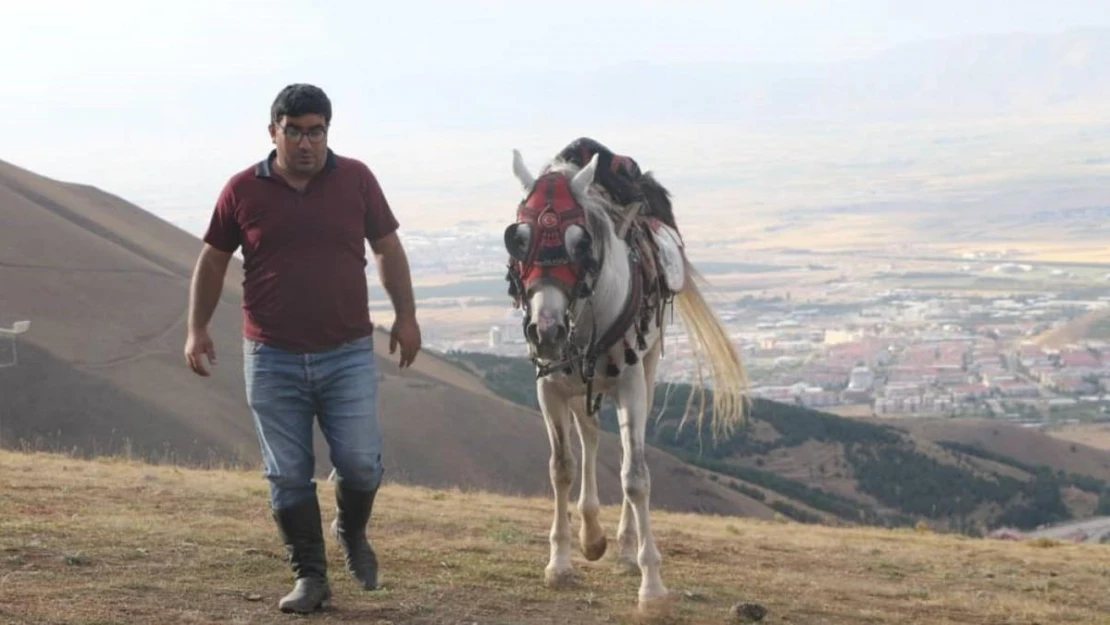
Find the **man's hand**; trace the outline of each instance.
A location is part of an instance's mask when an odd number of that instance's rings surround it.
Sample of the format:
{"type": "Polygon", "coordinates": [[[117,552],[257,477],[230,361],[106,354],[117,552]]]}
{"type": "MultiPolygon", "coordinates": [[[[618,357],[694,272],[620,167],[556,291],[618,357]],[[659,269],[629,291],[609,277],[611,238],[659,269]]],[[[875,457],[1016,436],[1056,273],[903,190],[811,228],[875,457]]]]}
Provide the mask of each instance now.
{"type": "Polygon", "coordinates": [[[207,377],[211,376],[208,370],[202,363],[202,356],[207,356],[210,365],[216,365],[216,355],[213,341],[205,329],[189,330],[184,350],[186,362],[191,369],[200,376],[207,377]]]}
{"type": "Polygon", "coordinates": [[[411,366],[421,346],[421,335],[418,323],[414,317],[398,317],[392,325],[390,341],[390,354],[394,354],[399,344],[401,351],[399,365],[401,369],[411,366]]]}

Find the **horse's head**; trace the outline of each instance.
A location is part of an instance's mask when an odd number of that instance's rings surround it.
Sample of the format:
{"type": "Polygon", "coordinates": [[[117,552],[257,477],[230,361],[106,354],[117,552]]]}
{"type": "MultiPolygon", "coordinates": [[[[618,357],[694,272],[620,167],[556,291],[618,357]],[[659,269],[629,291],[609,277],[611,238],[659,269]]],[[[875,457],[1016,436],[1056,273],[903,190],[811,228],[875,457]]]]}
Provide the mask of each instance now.
{"type": "Polygon", "coordinates": [[[516,221],[507,227],[504,233],[504,244],[511,259],[509,275],[512,295],[525,310],[525,336],[536,357],[545,360],[557,360],[563,353],[572,323],[571,314],[579,299],[590,294],[600,261],[589,226],[590,219],[583,204],[597,167],[596,155],[582,170],[563,169],[563,164],[547,169],[537,179],[528,171],[519,152],[514,149],[513,170],[526,194],[517,209],[516,221]]]}

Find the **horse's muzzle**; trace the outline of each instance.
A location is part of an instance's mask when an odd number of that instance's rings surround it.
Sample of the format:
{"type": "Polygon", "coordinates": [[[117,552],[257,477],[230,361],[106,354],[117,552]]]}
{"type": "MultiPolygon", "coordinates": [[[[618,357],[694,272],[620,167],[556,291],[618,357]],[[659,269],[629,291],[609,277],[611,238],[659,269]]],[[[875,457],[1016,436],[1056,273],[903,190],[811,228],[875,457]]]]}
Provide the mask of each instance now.
{"type": "Polygon", "coordinates": [[[548,316],[540,315],[535,322],[529,323],[526,329],[526,338],[535,348],[538,356],[545,358],[556,358],[567,336],[567,330],[564,324],[548,316]]]}

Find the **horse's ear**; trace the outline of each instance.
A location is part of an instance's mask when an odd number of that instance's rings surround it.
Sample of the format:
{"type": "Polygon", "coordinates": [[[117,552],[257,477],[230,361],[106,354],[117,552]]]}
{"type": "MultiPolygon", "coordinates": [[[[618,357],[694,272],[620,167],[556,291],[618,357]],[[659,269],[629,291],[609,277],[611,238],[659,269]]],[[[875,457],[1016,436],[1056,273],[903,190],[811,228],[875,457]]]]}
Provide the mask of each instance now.
{"type": "Polygon", "coordinates": [[[512,166],[513,172],[519,181],[525,191],[531,190],[535,182],[535,178],[529,171],[523,161],[522,156],[518,149],[513,149],[513,161],[512,166]]]}
{"type": "Polygon", "coordinates": [[[524,261],[527,255],[529,245],[531,237],[531,225],[517,222],[509,225],[504,232],[504,244],[507,251],[512,258],[518,261],[524,261]]]}
{"type": "Polygon", "coordinates": [[[586,229],[578,224],[571,224],[566,230],[564,234],[564,247],[569,257],[576,263],[581,263],[586,259],[591,257],[592,237],[586,229]]]}
{"type": "Polygon", "coordinates": [[[576,195],[584,195],[589,186],[594,182],[595,175],[598,164],[598,155],[596,152],[588,163],[576,174],[571,181],[571,185],[572,189],[576,195]]]}

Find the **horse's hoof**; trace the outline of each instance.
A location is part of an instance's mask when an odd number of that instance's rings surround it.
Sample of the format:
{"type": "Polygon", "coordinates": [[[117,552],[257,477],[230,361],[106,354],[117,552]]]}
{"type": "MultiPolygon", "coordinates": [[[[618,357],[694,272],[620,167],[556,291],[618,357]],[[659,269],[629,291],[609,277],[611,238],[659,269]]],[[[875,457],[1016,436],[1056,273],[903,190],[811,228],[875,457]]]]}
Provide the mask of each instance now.
{"type": "Polygon", "coordinates": [[[638,598],[638,609],[642,614],[659,615],[664,614],[670,611],[675,602],[675,598],[670,595],[665,588],[651,593],[645,593],[641,591],[638,598]]]}
{"type": "Polygon", "coordinates": [[[563,589],[576,586],[578,582],[578,574],[573,568],[559,569],[548,568],[545,572],[545,585],[551,589],[563,589]]]}
{"type": "Polygon", "coordinates": [[[596,561],[601,559],[607,551],[607,539],[603,534],[598,541],[586,546],[583,550],[584,557],[589,561],[596,561]]]}

